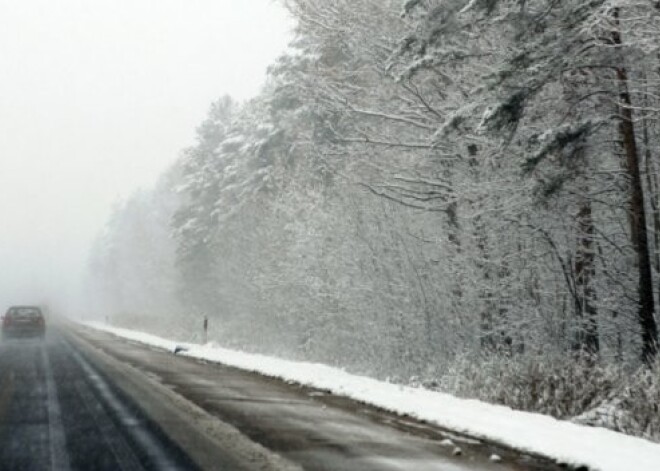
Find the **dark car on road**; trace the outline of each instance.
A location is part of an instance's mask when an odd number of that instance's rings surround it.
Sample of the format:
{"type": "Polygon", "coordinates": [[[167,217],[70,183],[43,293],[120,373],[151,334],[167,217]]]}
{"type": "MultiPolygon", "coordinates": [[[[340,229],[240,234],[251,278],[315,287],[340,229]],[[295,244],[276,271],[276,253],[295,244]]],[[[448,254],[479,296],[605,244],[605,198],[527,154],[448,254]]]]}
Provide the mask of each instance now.
{"type": "Polygon", "coordinates": [[[40,308],[35,306],[15,306],[8,309],[7,313],[2,318],[2,335],[3,339],[11,337],[18,337],[37,336],[43,338],[46,330],[45,321],[43,314],[40,308]]]}

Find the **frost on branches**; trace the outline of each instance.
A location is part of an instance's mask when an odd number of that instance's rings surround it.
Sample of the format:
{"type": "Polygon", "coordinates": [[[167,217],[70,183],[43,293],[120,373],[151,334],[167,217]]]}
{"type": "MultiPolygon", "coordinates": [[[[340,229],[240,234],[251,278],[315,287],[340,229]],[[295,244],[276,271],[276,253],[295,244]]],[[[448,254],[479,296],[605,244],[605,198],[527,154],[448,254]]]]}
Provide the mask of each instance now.
{"type": "Polygon", "coordinates": [[[268,82],[258,97],[242,104],[225,97],[214,103],[198,131],[198,139],[164,175],[156,190],[136,195],[119,208],[98,240],[90,264],[89,289],[118,323],[195,339],[199,318],[210,317],[210,338],[230,347],[338,365],[359,373],[432,387],[659,439],[657,345],[658,293],[660,285],[660,50],[660,9],[652,2],[611,1],[383,0],[289,0],[285,3],[297,20],[296,37],[288,53],[270,67],[268,82]]]}

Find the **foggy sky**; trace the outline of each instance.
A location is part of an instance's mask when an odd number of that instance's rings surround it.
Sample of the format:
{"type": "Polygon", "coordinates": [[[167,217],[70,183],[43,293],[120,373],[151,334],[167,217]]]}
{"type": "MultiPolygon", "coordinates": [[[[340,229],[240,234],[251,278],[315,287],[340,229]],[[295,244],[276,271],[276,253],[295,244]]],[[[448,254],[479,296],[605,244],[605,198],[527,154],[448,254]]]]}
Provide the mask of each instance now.
{"type": "Polygon", "coordinates": [[[10,304],[50,302],[61,306],[65,297],[74,295],[91,240],[98,233],[109,216],[112,205],[141,186],[149,186],[185,146],[193,144],[195,127],[202,121],[211,102],[225,93],[242,100],[255,95],[264,80],[266,66],[284,50],[290,38],[291,22],[281,5],[269,0],[0,0],[0,312],[10,304]]]}

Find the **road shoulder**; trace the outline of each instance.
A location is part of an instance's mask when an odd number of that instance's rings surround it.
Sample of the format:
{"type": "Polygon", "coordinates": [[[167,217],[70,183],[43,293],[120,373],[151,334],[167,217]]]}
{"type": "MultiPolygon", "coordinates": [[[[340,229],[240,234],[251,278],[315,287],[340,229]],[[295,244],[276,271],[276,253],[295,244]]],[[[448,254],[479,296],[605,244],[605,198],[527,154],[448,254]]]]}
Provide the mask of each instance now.
{"type": "Polygon", "coordinates": [[[112,379],[113,383],[132,399],[143,411],[152,420],[203,469],[217,469],[279,471],[299,470],[300,468],[251,440],[232,426],[221,421],[160,383],[150,378],[141,371],[110,356],[78,335],[73,334],[69,331],[65,335],[68,341],[102,372],[112,379]]]}

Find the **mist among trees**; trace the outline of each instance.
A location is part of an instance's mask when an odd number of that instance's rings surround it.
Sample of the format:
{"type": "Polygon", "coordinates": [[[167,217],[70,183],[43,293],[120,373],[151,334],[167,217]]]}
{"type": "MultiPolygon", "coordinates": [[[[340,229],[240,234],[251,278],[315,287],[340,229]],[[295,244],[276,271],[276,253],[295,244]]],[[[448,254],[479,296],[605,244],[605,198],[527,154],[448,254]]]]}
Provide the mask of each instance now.
{"type": "Polygon", "coordinates": [[[656,407],[660,400],[657,327],[660,281],[660,3],[652,1],[606,0],[515,0],[290,0],[285,3],[297,21],[296,40],[271,68],[262,94],[243,104],[224,96],[212,104],[193,146],[185,150],[153,190],[137,193],[117,209],[95,245],[89,264],[88,291],[97,311],[119,325],[143,329],[187,340],[200,340],[202,318],[209,317],[211,339],[224,346],[335,365],[381,378],[417,384],[607,426],[657,439],[660,433],[656,407]]]}

